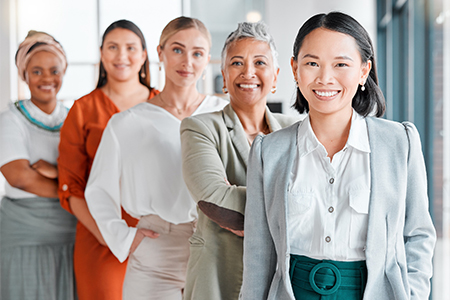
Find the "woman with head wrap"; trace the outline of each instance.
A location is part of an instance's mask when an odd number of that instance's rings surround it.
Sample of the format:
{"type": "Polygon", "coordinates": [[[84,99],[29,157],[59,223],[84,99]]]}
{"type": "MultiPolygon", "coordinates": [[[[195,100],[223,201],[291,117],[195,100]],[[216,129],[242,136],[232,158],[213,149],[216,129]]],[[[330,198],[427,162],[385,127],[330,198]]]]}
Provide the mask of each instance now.
{"type": "Polygon", "coordinates": [[[0,170],[6,179],[6,196],[1,200],[0,213],[0,231],[1,291],[0,296],[1,300],[18,299],[76,299],[73,271],[73,251],[76,220],[61,208],[58,200],[56,159],[58,155],[59,131],[68,111],[56,98],[61,86],[67,63],[64,51],[59,43],[51,36],[42,32],[31,31],[19,47],[16,56],[16,63],[20,76],[28,85],[31,95],[30,100],[22,100],[10,105],[8,110],[0,114],[0,170]]]}
{"type": "MultiPolygon", "coordinates": [[[[98,228],[87,207],[84,192],[93,161],[104,130],[110,118],[116,113],[127,110],[139,103],[147,101],[159,92],[150,86],[149,63],[145,39],[140,29],[133,22],[126,20],[119,20],[112,23],[104,32],[100,50],[101,60],[97,88],[89,94],[75,101],[61,130],[60,155],[58,159],[59,181],[59,193],[61,204],[64,208],[75,215],[78,219],[74,257],[74,268],[79,300],[122,300],[122,286],[125,274],[127,263],[121,263],[108,248],[98,228]]],[[[135,226],[138,221],[123,211],[121,216],[129,226],[135,226]]]]}

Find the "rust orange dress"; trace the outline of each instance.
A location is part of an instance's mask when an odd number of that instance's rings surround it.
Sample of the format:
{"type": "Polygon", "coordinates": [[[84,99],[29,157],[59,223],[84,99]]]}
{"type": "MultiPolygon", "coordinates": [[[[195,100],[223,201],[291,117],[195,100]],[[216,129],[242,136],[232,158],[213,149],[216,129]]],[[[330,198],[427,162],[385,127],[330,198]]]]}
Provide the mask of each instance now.
{"type": "MultiPolygon", "coordinates": [[[[69,112],[60,133],[60,139],[58,164],[59,176],[59,195],[62,207],[72,213],[68,200],[71,195],[84,199],[84,192],[94,157],[100,142],[103,131],[112,115],[120,111],[111,100],[100,89],[96,89],[89,94],[77,100],[69,112]]],[[[74,268],[79,300],[122,300],[122,287],[127,265],[126,262],[120,263],[107,246],[102,246],[94,236],[78,221],[75,241],[74,258],[74,268]]],[[[137,225],[137,220],[129,216],[122,208],[122,216],[129,226],[137,225]]],[[[150,99],[158,94],[157,90],[153,89],[150,93],[150,99]]]]}

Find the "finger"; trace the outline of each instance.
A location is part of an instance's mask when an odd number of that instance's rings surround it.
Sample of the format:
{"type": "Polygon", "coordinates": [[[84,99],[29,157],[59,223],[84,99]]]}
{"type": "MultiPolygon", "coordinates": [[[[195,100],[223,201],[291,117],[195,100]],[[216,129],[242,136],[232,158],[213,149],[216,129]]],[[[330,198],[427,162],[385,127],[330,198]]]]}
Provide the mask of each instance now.
{"type": "Polygon", "coordinates": [[[143,229],[141,230],[143,234],[147,237],[151,238],[155,238],[159,237],[159,233],[153,231],[148,229],[143,229]]]}

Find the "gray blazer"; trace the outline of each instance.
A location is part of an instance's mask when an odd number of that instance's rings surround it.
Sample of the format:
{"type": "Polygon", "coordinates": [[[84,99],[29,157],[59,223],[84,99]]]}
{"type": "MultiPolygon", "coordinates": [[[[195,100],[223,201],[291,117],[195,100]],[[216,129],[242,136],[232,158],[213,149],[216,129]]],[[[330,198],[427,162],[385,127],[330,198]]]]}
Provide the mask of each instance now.
{"type": "MultiPolygon", "coordinates": [[[[382,119],[367,117],[367,123],[370,147],[371,190],[366,248],[366,262],[368,270],[368,278],[363,300],[387,300],[428,299],[432,272],[432,258],[436,237],[434,227],[428,211],[427,181],[419,134],[412,123],[406,122],[402,124],[382,119]]],[[[259,137],[254,141],[249,158],[244,247],[244,271],[241,298],[250,300],[263,299],[281,300],[294,298],[289,277],[289,262],[290,252],[286,226],[287,196],[289,177],[295,155],[297,138],[298,123],[265,137],[259,137]]]]}
{"type": "MultiPolygon", "coordinates": [[[[229,104],[222,111],[185,118],[180,126],[183,166],[183,173],[186,184],[194,200],[199,204],[197,229],[190,241],[190,256],[188,264],[186,285],[184,292],[184,299],[205,300],[221,300],[238,299],[242,280],[242,271],[243,239],[227,230],[222,228],[217,224],[234,229],[242,230],[246,197],[246,173],[248,157],[250,146],[240,120],[229,104]]],[[[273,114],[266,108],[266,119],[272,132],[293,124],[299,119],[277,114],[273,114]]]]}

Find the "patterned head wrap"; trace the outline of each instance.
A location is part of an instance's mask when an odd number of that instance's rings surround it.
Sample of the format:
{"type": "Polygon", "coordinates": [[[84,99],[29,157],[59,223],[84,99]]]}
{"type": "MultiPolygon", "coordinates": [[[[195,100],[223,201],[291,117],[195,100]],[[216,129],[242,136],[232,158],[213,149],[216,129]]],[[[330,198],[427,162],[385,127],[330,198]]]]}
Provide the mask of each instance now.
{"type": "Polygon", "coordinates": [[[18,73],[22,80],[26,81],[25,74],[27,66],[32,56],[38,52],[43,51],[47,51],[52,53],[56,55],[60,60],[63,65],[63,74],[65,73],[67,66],[67,61],[65,53],[62,47],[53,37],[46,33],[37,31],[31,30],[25,39],[20,45],[17,51],[16,56],[16,65],[18,69],[18,73]]]}

